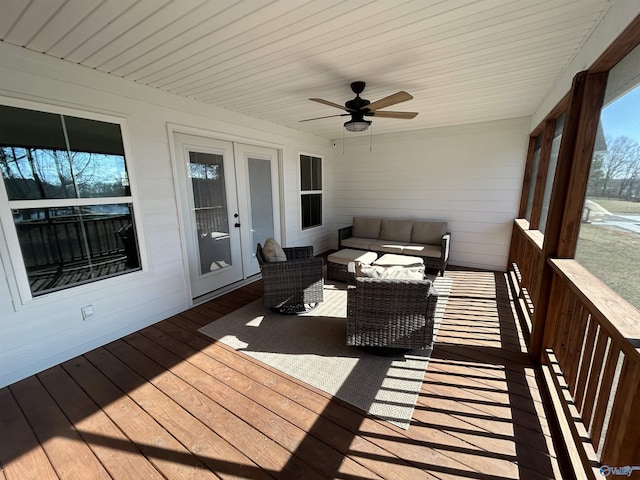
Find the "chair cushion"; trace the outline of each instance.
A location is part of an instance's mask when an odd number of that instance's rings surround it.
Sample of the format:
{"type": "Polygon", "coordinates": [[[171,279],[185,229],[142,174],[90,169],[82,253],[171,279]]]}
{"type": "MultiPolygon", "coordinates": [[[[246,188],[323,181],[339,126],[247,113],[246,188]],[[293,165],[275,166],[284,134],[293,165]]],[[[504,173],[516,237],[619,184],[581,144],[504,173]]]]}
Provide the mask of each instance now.
{"type": "Polygon", "coordinates": [[[413,229],[410,240],[412,243],[425,244],[440,245],[442,242],[442,236],[447,232],[447,222],[414,221],[413,225],[413,229]]]}
{"type": "Polygon", "coordinates": [[[367,277],[377,279],[417,280],[423,280],[425,267],[422,265],[416,265],[408,267],[400,266],[383,266],[356,264],[356,276],[361,277],[367,277]]]}
{"type": "Polygon", "coordinates": [[[285,252],[276,240],[272,238],[268,238],[265,242],[265,244],[262,249],[262,253],[263,257],[266,262],[278,262],[287,261],[287,258],[285,252]]]}
{"type": "Polygon", "coordinates": [[[404,242],[410,242],[413,223],[412,219],[410,220],[382,219],[380,231],[380,240],[388,240],[404,242]]]}
{"type": "Polygon", "coordinates": [[[381,218],[357,217],[353,217],[352,228],[352,236],[357,237],[373,239],[379,239],[380,231],[381,218]]]}

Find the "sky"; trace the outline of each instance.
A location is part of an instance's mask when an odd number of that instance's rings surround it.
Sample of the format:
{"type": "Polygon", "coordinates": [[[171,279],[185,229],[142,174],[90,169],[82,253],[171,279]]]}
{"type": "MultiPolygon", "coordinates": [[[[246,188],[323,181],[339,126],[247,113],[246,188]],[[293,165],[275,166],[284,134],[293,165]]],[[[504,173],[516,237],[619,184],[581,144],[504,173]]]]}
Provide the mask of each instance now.
{"type": "Polygon", "coordinates": [[[635,88],[604,108],[601,113],[601,120],[605,136],[613,138],[624,135],[640,143],[640,84],[635,88]]]}

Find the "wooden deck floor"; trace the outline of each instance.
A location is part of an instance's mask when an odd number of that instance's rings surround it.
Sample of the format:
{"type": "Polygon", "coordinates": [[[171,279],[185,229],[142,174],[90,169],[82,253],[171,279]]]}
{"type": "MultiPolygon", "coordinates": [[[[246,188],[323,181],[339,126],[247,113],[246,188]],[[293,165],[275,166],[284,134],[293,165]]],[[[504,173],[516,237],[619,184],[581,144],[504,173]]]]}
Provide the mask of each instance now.
{"type": "Polygon", "coordinates": [[[561,478],[534,369],[524,351],[521,332],[515,321],[503,275],[483,272],[451,271],[445,274],[454,279],[451,295],[410,428],[406,431],[371,417],[349,405],[198,334],[196,329],[260,297],[260,281],[0,390],[0,480],[113,478],[134,479],[284,478],[289,479],[532,479],[561,478]]]}

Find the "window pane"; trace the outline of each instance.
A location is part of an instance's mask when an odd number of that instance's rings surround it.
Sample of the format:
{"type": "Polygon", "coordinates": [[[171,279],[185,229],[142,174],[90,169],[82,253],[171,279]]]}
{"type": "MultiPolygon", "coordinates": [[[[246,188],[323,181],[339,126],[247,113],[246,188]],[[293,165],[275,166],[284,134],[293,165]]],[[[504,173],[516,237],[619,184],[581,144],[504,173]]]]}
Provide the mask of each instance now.
{"type": "Polygon", "coordinates": [[[300,162],[301,186],[301,191],[320,190],[322,189],[322,159],[318,157],[313,157],[305,155],[300,155],[300,162]]]}
{"type": "Polygon", "coordinates": [[[321,159],[317,157],[311,157],[312,164],[311,169],[312,173],[311,180],[311,190],[322,190],[322,170],[321,159]]]}
{"type": "Polygon", "coordinates": [[[599,128],[595,144],[582,220],[575,257],[579,262],[628,301],[640,309],[640,283],[634,280],[640,272],[640,118],[637,113],[640,109],[640,86],[636,86],[610,102],[602,109],[599,128]]]}
{"type": "Polygon", "coordinates": [[[40,148],[48,150],[67,150],[62,125],[61,114],[56,114],[0,105],[0,146],[9,146],[31,148],[40,148]]]}
{"type": "Polygon", "coordinates": [[[115,124],[11,107],[0,106],[0,167],[10,200],[69,198],[88,198],[126,196],[130,195],[129,184],[119,125],[115,124]]]}
{"type": "Polygon", "coordinates": [[[322,225],[322,194],[306,194],[301,196],[302,222],[302,227],[303,229],[322,225]]]}
{"type": "Polygon", "coordinates": [[[541,135],[536,138],[536,146],[534,152],[533,164],[532,167],[530,181],[525,218],[530,221],[531,219],[531,214],[533,203],[533,198],[535,190],[536,181],[539,161],[541,150],[541,135]]]}
{"type": "Polygon", "coordinates": [[[563,113],[556,121],[554,136],[552,143],[548,168],[542,204],[541,216],[539,224],[539,230],[543,232],[545,231],[549,207],[550,198],[556,171],[559,150],[564,126],[565,116],[563,113]]]}
{"type": "Polygon", "coordinates": [[[307,191],[312,190],[312,179],[311,157],[304,155],[300,155],[300,164],[301,186],[301,191],[307,191]]]}
{"type": "Polygon", "coordinates": [[[131,203],[75,207],[20,209],[13,210],[13,216],[32,294],[35,296],[108,277],[139,270],[140,264],[131,203]]]}
{"type": "Polygon", "coordinates": [[[116,124],[67,116],[64,116],[64,123],[69,144],[69,173],[68,177],[74,179],[78,190],[78,196],[82,198],[88,198],[122,196],[130,196],[128,176],[126,168],[120,126],[116,124]]]}

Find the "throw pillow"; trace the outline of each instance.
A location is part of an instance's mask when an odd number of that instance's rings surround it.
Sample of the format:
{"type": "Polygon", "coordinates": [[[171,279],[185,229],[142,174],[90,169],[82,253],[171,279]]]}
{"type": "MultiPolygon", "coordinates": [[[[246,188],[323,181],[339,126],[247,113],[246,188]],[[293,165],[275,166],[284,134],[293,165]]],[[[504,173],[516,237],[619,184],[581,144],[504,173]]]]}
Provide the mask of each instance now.
{"type": "Polygon", "coordinates": [[[446,233],[447,227],[447,223],[445,222],[414,221],[411,241],[415,243],[436,245],[440,245],[442,242],[442,236],[446,233]]]}
{"type": "Polygon", "coordinates": [[[379,238],[381,219],[379,218],[357,217],[353,217],[352,228],[352,236],[362,238],[375,239],[379,238]]]}
{"type": "Polygon", "coordinates": [[[385,240],[404,242],[408,242],[411,241],[411,234],[414,221],[410,220],[382,219],[380,235],[380,239],[385,240]]]}
{"type": "Polygon", "coordinates": [[[265,243],[262,249],[262,254],[265,261],[270,262],[279,262],[286,261],[287,259],[285,252],[276,240],[272,238],[268,238],[265,243]]]}

